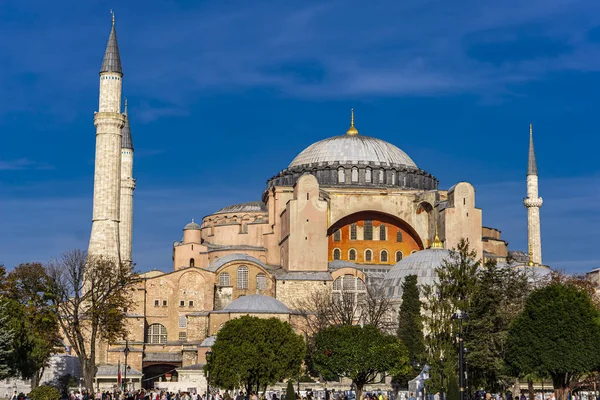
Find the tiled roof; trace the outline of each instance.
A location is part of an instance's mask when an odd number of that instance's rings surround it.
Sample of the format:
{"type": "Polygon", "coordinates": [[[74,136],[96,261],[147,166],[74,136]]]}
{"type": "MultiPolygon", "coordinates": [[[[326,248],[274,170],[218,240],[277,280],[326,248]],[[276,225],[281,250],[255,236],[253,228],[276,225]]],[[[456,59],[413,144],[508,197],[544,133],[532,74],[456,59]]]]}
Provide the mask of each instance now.
{"type": "Polygon", "coordinates": [[[116,72],[122,74],[122,69],[119,50],[118,47],[116,32],[114,21],[112,27],[109,37],[107,45],[100,72],[116,72]]]}

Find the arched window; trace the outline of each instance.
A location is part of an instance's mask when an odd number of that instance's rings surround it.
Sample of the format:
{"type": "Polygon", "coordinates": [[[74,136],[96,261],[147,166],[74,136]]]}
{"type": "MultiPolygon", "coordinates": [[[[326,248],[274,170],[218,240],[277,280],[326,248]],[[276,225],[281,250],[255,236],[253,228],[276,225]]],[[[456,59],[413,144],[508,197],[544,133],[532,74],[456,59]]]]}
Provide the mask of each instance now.
{"type": "Polygon", "coordinates": [[[371,168],[366,168],[365,173],[365,182],[370,183],[372,180],[372,172],[371,168]]]}
{"type": "Polygon", "coordinates": [[[397,171],[393,170],[391,172],[391,184],[395,184],[396,182],[396,172],[397,171]]]}
{"type": "Polygon", "coordinates": [[[402,252],[401,251],[397,251],[395,256],[396,262],[398,262],[402,260],[403,256],[402,252]]]}
{"type": "Polygon", "coordinates": [[[334,231],[333,238],[333,240],[337,242],[341,241],[341,231],[340,229],[336,229],[338,230],[334,231]]]}
{"type": "Polygon", "coordinates": [[[358,169],[357,167],[353,167],[351,171],[351,181],[354,183],[358,182],[359,178],[358,173],[358,169]]]}
{"type": "Polygon", "coordinates": [[[237,288],[240,289],[248,289],[248,267],[244,266],[240,266],[237,271],[237,288]]]}
{"type": "Polygon", "coordinates": [[[266,290],[267,283],[266,282],[266,275],[262,273],[258,273],[256,277],[256,286],[257,290],[266,290]]]}
{"type": "Polygon", "coordinates": [[[355,290],[356,288],[356,280],[353,275],[349,274],[345,274],[343,278],[343,289],[346,290],[355,290]]]}
{"type": "Polygon", "coordinates": [[[365,252],[365,261],[372,261],[372,251],[368,249],[365,252]]]}
{"type": "Polygon", "coordinates": [[[164,325],[160,324],[151,324],[148,328],[146,334],[146,342],[152,344],[163,344],[167,342],[167,331],[164,325]]]}
{"type": "Polygon", "coordinates": [[[387,240],[386,233],[386,228],[383,224],[379,226],[379,232],[380,240],[387,240]]]}
{"type": "Polygon", "coordinates": [[[189,261],[189,265],[190,267],[194,267],[195,266],[195,262],[194,258],[191,258],[189,261]]]}
{"type": "Polygon", "coordinates": [[[397,242],[403,242],[403,236],[402,231],[399,230],[397,233],[397,242]]]}
{"type": "Polygon", "coordinates": [[[373,240],[373,225],[372,220],[365,220],[364,223],[364,240],[373,240]]]}
{"type": "Polygon", "coordinates": [[[350,240],[357,240],[357,225],[356,223],[352,223],[350,227],[350,240]]]}
{"type": "Polygon", "coordinates": [[[338,168],[338,183],[345,183],[345,171],[343,167],[339,167],[341,168],[338,168]]]}
{"type": "Polygon", "coordinates": [[[340,260],[341,258],[341,250],[337,248],[333,250],[333,259],[336,260],[340,260]]]}
{"type": "Polygon", "coordinates": [[[355,261],[356,259],[356,250],[354,249],[350,249],[349,251],[349,255],[348,259],[351,261],[355,261]]]}
{"type": "Polygon", "coordinates": [[[342,290],[342,278],[340,277],[336,279],[333,284],[333,290],[342,290]]]}
{"type": "Polygon", "coordinates": [[[384,169],[380,169],[379,174],[379,183],[384,183],[384,169]]]}
{"type": "Polygon", "coordinates": [[[230,277],[229,273],[225,272],[224,272],[220,274],[219,279],[219,286],[230,286],[230,277]]]}
{"type": "Polygon", "coordinates": [[[380,254],[380,261],[383,262],[387,262],[388,260],[388,252],[386,250],[382,250],[380,254]]]}

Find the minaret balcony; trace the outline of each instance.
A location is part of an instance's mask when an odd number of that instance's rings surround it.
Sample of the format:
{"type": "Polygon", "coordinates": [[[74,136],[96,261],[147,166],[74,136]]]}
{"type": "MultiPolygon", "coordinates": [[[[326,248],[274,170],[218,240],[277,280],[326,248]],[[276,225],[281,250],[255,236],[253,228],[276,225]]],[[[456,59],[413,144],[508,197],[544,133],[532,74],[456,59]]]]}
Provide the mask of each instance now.
{"type": "Polygon", "coordinates": [[[536,198],[525,198],[524,200],[524,204],[526,208],[535,207],[539,208],[542,206],[543,202],[542,198],[540,197],[536,198]]]}

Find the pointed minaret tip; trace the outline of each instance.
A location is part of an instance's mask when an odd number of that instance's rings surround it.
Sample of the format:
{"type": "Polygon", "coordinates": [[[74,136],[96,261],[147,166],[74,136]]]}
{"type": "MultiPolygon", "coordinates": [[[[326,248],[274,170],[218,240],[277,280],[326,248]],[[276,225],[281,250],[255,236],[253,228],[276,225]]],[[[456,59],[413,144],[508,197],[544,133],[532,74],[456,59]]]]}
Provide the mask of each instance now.
{"type": "Polygon", "coordinates": [[[128,102],[125,98],[124,114],[125,118],[125,123],[123,127],[121,132],[122,136],[121,148],[129,149],[133,150],[132,138],[128,113],[128,102]]]}
{"type": "Polygon", "coordinates": [[[537,166],[535,153],[534,146],[533,137],[532,124],[530,124],[530,136],[529,145],[528,166],[528,170],[527,175],[538,175],[537,166]]]}
{"type": "Polygon", "coordinates": [[[100,73],[107,72],[114,72],[122,74],[122,69],[120,57],[118,46],[117,39],[115,24],[115,16],[113,11],[111,9],[111,14],[112,26],[104,56],[101,68],[100,73]]]}

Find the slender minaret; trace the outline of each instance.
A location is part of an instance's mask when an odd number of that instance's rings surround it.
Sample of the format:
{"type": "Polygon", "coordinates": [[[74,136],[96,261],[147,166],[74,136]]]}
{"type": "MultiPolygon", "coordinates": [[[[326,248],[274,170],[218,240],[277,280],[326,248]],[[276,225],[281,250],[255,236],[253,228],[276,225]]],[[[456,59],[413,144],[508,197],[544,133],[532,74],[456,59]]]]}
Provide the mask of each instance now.
{"type": "Polygon", "coordinates": [[[125,118],[125,124],[122,130],[121,153],[121,178],[120,211],[119,235],[120,243],[120,256],[122,262],[131,265],[132,261],[132,243],[133,209],[133,194],[136,184],[133,176],[133,155],[134,151],[132,141],[128,111],[128,106],[127,99],[125,99],[125,109],[124,114],[125,118]]]}
{"type": "Polygon", "coordinates": [[[535,265],[542,265],[541,239],[540,226],[540,216],[539,212],[543,202],[542,198],[538,196],[538,174],[534,146],[532,130],[532,125],[530,125],[529,151],[528,160],[527,185],[527,198],[524,199],[524,204],[527,209],[528,217],[528,247],[530,254],[530,261],[535,265]]]}
{"type": "Polygon", "coordinates": [[[111,30],[100,72],[99,111],[95,113],[94,122],[96,129],[96,139],[94,191],[92,228],[88,252],[94,255],[103,255],[119,263],[119,224],[121,176],[121,132],[125,122],[125,118],[120,112],[123,76],[116,35],[114,13],[111,30]]]}

